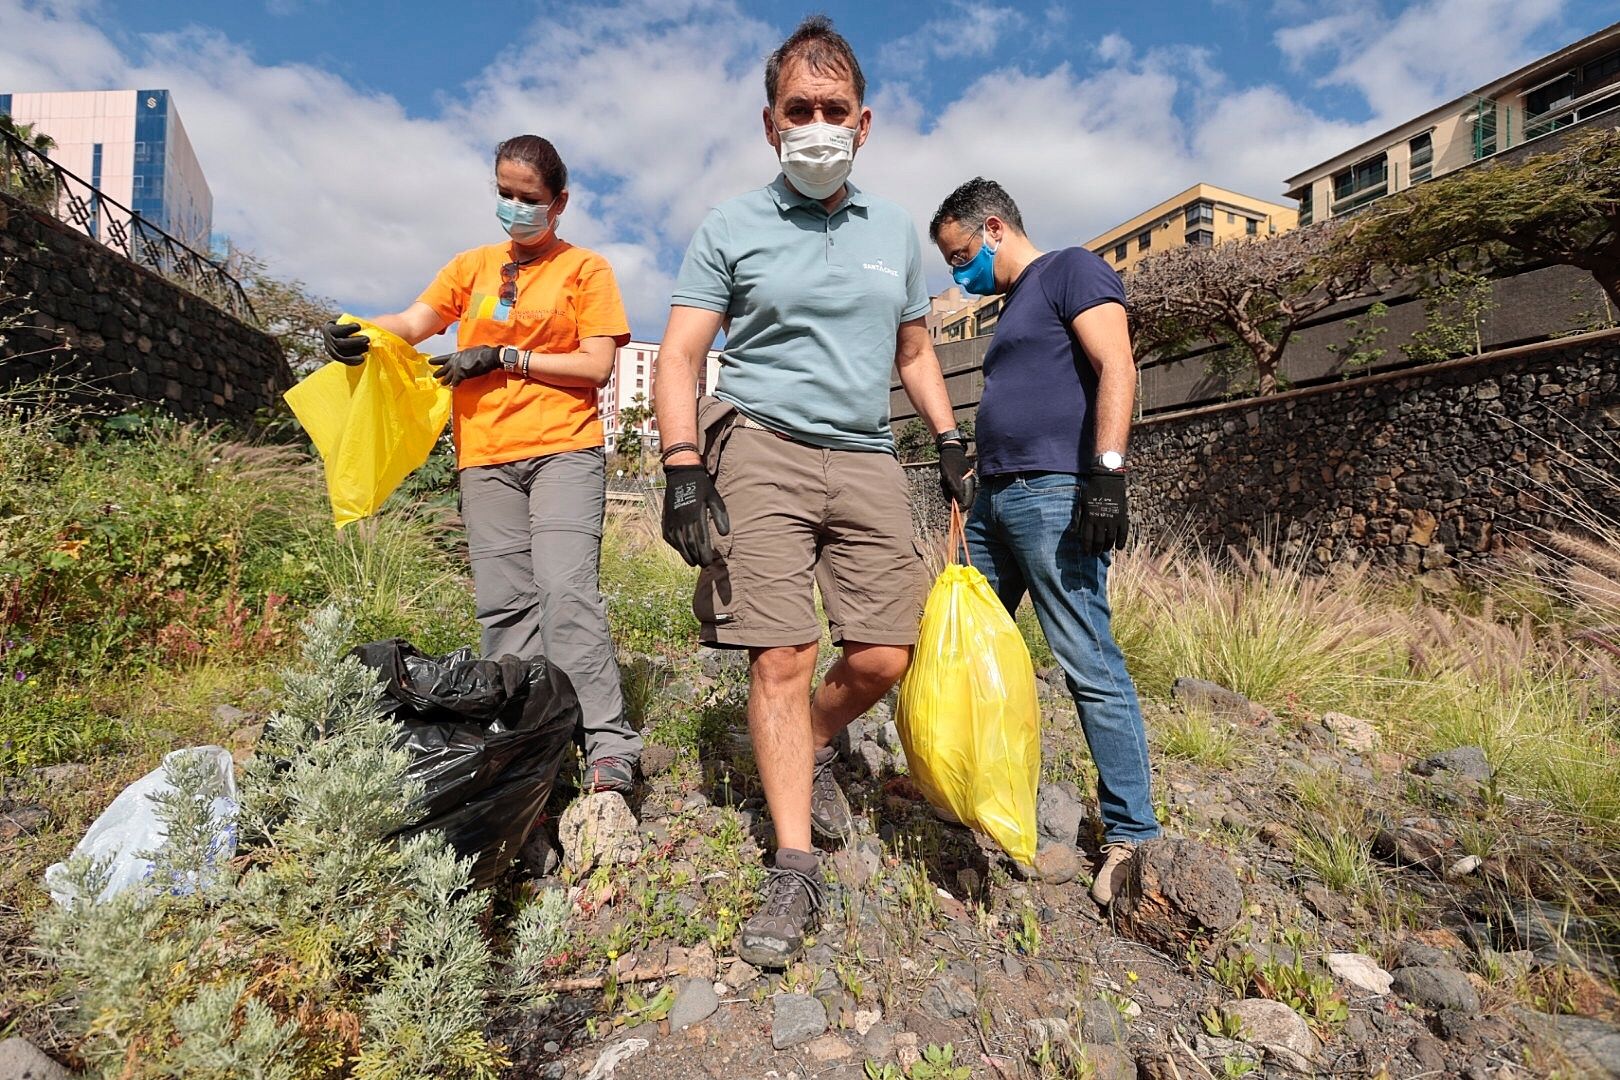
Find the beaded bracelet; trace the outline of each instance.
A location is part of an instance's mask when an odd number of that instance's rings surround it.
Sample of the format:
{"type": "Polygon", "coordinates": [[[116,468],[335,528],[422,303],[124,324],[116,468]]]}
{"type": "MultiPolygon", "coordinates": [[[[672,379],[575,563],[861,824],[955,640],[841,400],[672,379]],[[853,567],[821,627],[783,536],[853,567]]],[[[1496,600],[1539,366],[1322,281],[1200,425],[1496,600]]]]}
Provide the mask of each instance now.
{"type": "Polygon", "coordinates": [[[693,442],[678,442],[664,449],[660,456],[660,464],[667,464],[670,457],[678,453],[687,452],[698,453],[699,447],[693,442]]]}

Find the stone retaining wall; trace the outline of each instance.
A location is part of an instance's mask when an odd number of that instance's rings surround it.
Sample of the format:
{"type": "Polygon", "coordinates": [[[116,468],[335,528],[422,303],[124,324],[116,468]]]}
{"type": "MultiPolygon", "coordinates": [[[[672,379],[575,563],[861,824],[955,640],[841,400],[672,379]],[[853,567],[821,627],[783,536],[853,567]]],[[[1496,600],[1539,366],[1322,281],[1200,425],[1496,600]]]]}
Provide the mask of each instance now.
{"type": "MultiPolygon", "coordinates": [[[[1563,522],[1571,495],[1612,516],[1620,515],[1620,365],[1620,331],[1607,331],[1332,385],[1152,418],[1134,426],[1131,445],[1133,525],[1157,543],[1183,536],[1212,548],[1262,546],[1322,568],[1356,560],[1414,573],[1478,561],[1563,522]]],[[[926,528],[941,522],[934,468],[910,469],[917,512],[926,528]]]]}
{"type": "MultiPolygon", "coordinates": [[[[256,327],[245,325],[198,296],[132,262],[55,219],[0,194],[0,297],[26,297],[25,325],[0,335],[0,385],[12,386],[48,375],[59,376],[70,397],[77,391],[124,408],[152,405],[183,418],[210,422],[250,420],[258,409],[275,404],[294,381],[276,341],[256,327]]],[[[15,314],[24,305],[12,300],[0,315],[15,314]]]]}

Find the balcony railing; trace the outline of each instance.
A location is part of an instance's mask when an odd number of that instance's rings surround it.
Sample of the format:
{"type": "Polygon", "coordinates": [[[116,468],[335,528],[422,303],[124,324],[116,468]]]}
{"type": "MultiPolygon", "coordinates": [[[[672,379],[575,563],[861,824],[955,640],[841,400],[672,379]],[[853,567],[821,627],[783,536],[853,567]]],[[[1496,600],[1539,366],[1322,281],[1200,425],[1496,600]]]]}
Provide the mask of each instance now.
{"type": "Polygon", "coordinates": [[[154,271],[245,322],[257,325],[257,318],[240,283],[221,266],[200,253],[0,127],[0,190],[74,227],[138,265],[154,271]]]}

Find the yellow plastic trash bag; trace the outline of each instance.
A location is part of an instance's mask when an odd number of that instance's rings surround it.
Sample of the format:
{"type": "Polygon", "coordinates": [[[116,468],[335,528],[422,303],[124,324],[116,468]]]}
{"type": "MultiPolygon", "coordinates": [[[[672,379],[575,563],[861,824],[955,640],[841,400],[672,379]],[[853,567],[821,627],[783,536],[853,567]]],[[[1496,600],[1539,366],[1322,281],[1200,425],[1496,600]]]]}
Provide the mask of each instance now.
{"type": "Polygon", "coordinates": [[[337,529],[375,513],[406,476],[426,462],[449,417],[452,393],[432,376],[426,358],[398,336],[347,314],[342,320],[359,324],[371,343],[364,363],[354,367],[334,361],[311,373],[283,396],[324,460],[327,488],[337,529]]]}
{"type": "MultiPolygon", "coordinates": [[[[939,575],[927,599],[914,659],[900,689],[897,723],[912,778],[931,803],[994,839],[1010,857],[1027,866],[1033,863],[1037,844],[1036,799],[1040,769],[1039,713],[1032,662],[1019,630],[980,570],[952,563],[939,575]]],[[[961,543],[960,518],[953,514],[951,552],[961,543]]]]}

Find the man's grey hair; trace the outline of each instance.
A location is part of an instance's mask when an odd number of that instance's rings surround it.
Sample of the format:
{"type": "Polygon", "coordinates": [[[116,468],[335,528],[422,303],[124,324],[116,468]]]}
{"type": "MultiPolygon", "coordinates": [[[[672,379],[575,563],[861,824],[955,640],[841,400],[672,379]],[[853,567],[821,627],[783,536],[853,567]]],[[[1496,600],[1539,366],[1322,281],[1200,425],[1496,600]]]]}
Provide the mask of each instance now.
{"type": "Polygon", "coordinates": [[[940,229],[948,223],[955,223],[967,230],[976,232],[990,216],[995,216],[1021,235],[1025,233],[1021,215],[1012,197],[997,182],[976,176],[961,185],[942,202],[930,223],[930,239],[937,243],[940,229]]]}

